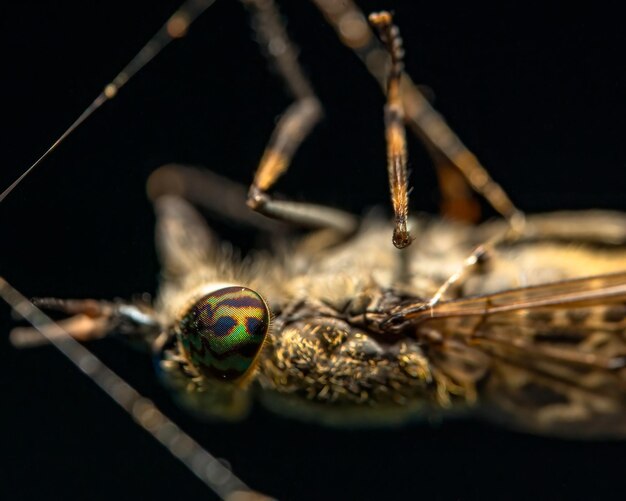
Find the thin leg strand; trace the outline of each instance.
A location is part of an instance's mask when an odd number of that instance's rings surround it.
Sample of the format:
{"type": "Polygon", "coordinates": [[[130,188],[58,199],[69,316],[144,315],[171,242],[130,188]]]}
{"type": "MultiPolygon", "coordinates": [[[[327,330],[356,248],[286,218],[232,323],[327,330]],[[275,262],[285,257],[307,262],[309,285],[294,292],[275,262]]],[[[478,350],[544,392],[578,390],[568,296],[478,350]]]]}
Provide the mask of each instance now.
{"type": "MultiPolygon", "coordinates": [[[[502,215],[516,232],[521,232],[524,225],[524,214],[515,206],[501,186],[493,180],[487,171],[451,129],[440,114],[435,110],[406,73],[403,72],[400,87],[401,98],[407,124],[415,133],[459,170],[472,189],[483,197],[496,211],[502,215]]],[[[383,88],[387,89],[387,69],[390,63],[388,54],[376,39],[361,10],[350,0],[312,0],[337,32],[342,42],[354,51],[383,88]]],[[[456,198],[467,199],[452,185],[442,191],[453,190],[456,198]]],[[[459,181],[449,177],[453,184],[459,181]]],[[[465,202],[470,208],[472,203],[465,202]]]]}
{"type": "MultiPolygon", "coordinates": [[[[400,87],[400,98],[406,121],[416,135],[424,140],[437,164],[451,164],[458,169],[472,188],[486,199],[489,204],[506,219],[509,228],[501,234],[478,246],[463,262],[458,271],[448,278],[431,299],[428,304],[433,307],[448,291],[451,287],[465,277],[472,270],[483,256],[487,257],[494,252],[498,244],[507,239],[513,240],[523,235],[526,228],[525,214],[515,206],[506,193],[490,176],[486,170],[451,129],[440,114],[435,110],[406,73],[402,72],[400,87]]],[[[390,90],[387,81],[387,68],[394,65],[392,52],[386,51],[377,41],[360,9],[350,0],[312,0],[335,29],[343,43],[354,50],[383,88],[390,90]]],[[[449,176],[450,183],[444,187],[444,191],[449,190],[454,194],[449,200],[461,199],[464,206],[469,208],[473,206],[454,184],[459,180],[449,176]]]]}
{"type": "Polygon", "coordinates": [[[129,414],[133,420],[158,441],[206,485],[224,500],[255,500],[269,499],[253,491],[246,485],[231,471],[160,411],[152,401],[139,393],[115,373],[98,358],[4,280],[0,276],[0,295],[19,315],[25,319],[65,356],[103,390],[106,394],[129,414]]]}
{"type": "Polygon", "coordinates": [[[466,257],[457,271],[450,276],[439,288],[427,303],[430,308],[434,307],[445,295],[450,289],[454,285],[458,283],[469,275],[476,267],[481,260],[488,260],[493,256],[496,251],[497,246],[506,241],[514,241],[523,237],[526,231],[526,219],[524,218],[515,226],[509,226],[503,231],[495,235],[476,247],[469,256],[466,257]]]}
{"type": "Polygon", "coordinates": [[[288,225],[276,219],[271,219],[249,209],[246,205],[246,201],[248,186],[238,183],[204,168],[181,164],[172,163],[161,166],[152,173],[148,179],[146,189],[149,199],[155,204],[160,197],[170,195],[181,197],[194,205],[208,210],[213,214],[229,222],[254,228],[272,233],[279,233],[287,231],[288,225]]]}
{"type": "Polygon", "coordinates": [[[215,0],[186,0],[179,8],[118,74],[113,80],[109,82],[95,99],[47,150],[6,189],[0,195],[0,203],[49,155],[76,129],[106,102],[114,98],[122,87],[173,40],[185,36],[190,24],[208,8],[213,4],[215,0]]]}
{"type": "MultiPolygon", "coordinates": [[[[70,316],[57,322],[62,337],[69,335],[76,340],[84,342],[99,339],[109,335],[114,331],[125,336],[147,340],[156,337],[162,330],[154,311],[146,302],[113,302],[90,299],[72,299],[40,298],[32,300],[33,305],[40,308],[59,311],[70,316]]],[[[35,347],[49,342],[49,336],[43,336],[38,329],[30,327],[15,327],[10,334],[10,341],[17,348],[26,348],[35,347]]]]}
{"type": "Polygon", "coordinates": [[[412,239],[407,228],[408,210],[408,189],[407,156],[403,105],[400,94],[400,80],[403,69],[403,55],[402,40],[399,33],[399,29],[393,23],[392,17],[389,12],[371,13],[369,20],[378,31],[381,39],[386,47],[391,59],[387,85],[387,102],[385,106],[385,122],[387,146],[388,170],[391,197],[395,218],[393,241],[394,245],[401,250],[411,244],[412,239]]]}
{"type": "Polygon", "coordinates": [[[466,277],[469,272],[474,269],[479,262],[481,258],[488,258],[490,254],[494,251],[496,245],[503,240],[502,234],[478,246],[474,250],[469,256],[465,258],[458,270],[449,277],[439,288],[428,302],[428,307],[432,309],[445,295],[449,291],[451,287],[462,279],[466,277]]]}
{"type": "Polygon", "coordinates": [[[288,108],[280,119],[272,135],[259,164],[248,194],[247,204],[250,208],[267,216],[304,226],[318,228],[331,228],[343,235],[348,235],[354,232],[358,223],[355,217],[342,211],[317,205],[274,200],[268,192],[282,174],[286,172],[298,148],[322,116],[322,107],[298,62],[297,52],[289,39],[276,6],[273,0],[241,0],[244,4],[252,10],[253,22],[259,41],[270,60],[276,67],[296,101],[288,108]]]}

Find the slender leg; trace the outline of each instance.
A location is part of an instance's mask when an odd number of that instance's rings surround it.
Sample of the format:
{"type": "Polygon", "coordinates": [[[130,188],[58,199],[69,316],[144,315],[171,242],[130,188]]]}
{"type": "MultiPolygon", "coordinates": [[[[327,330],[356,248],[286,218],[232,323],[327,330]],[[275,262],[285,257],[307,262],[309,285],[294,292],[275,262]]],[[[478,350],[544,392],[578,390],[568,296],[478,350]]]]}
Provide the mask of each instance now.
{"type": "MultiPolygon", "coordinates": [[[[404,126],[404,108],[400,92],[400,85],[403,67],[403,49],[398,27],[392,24],[392,17],[387,11],[369,15],[370,22],[377,29],[391,59],[387,87],[387,103],[385,107],[385,122],[387,134],[388,156],[388,168],[392,202],[395,214],[395,225],[393,243],[399,248],[405,248],[412,241],[407,229],[408,201],[406,140],[404,126]]],[[[430,141],[426,140],[425,143],[436,165],[444,201],[442,207],[446,216],[458,219],[474,221],[479,218],[479,209],[462,177],[449,161],[430,141]]]]}
{"type": "Polygon", "coordinates": [[[505,241],[510,234],[509,231],[504,231],[476,247],[469,256],[466,257],[459,267],[457,271],[452,274],[438,289],[427,303],[428,307],[432,308],[441,300],[454,284],[466,278],[469,274],[475,270],[479,263],[489,260],[496,250],[497,245],[505,241]]]}
{"type": "MultiPolygon", "coordinates": [[[[401,74],[399,98],[388,94],[398,92],[386,82],[387,68],[391,67],[391,74],[397,71],[397,58],[388,46],[387,54],[374,37],[362,13],[351,0],[313,0],[339,35],[344,44],[353,49],[382,86],[387,88],[388,100],[398,99],[404,112],[404,118],[413,131],[424,141],[438,166],[452,165],[457,168],[471,187],[485,198],[507,221],[509,227],[477,247],[463,262],[459,269],[442,285],[428,303],[433,307],[452,286],[473,270],[479,262],[488,259],[498,245],[505,240],[519,238],[525,232],[525,215],[513,203],[501,187],[491,178],[486,170],[449,127],[441,115],[435,110],[406,73],[401,74]]],[[[464,185],[458,185],[459,176],[451,176],[439,167],[439,179],[444,182],[442,195],[451,194],[447,203],[452,204],[454,199],[461,200],[461,207],[475,207],[463,193],[464,185]]]]}
{"type": "MultiPolygon", "coordinates": [[[[57,322],[63,332],[61,336],[68,334],[75,339],[84,342],[102,338],[113,332],[150,342],[162,331],[154,311],[148,303],[143,301],[125,302],[120,301],[112,302],[92,299],[68,300],[52,298],[40,298],[32,300],[33,305],[40,308],[59,311],[72,316],[57,322]]],[[[51,342],[38,329],[31,327],[15,327],[10,334],[10,341],[16,348],[27,348],[34,347],[51,342]]]]}
{"type": "MultiPolygon", "coordinates": [[[[151,174],[147,184],[147,192],[158,213],[162,213],[159,200],[166,197],[183,199],[210,211],[217,216],[237,225],[243,225],[267,232],[272,238],[289,233],[292,228],[287,222],[294,222],[300,226],[304,225],[312,209],[314,216],[310,225],[314,227],[319,226],[320,217],[324,212],[336,224],[320,228],[302,237],[298,244],[303,251],[316,252],[341,242],[350,233],[337,230],[337,222],[343,220],[349,221],[354,219],[354,229],[357,223],[353,216],[334,209],[316,206],[286,202],[281,202],[283,208],[292,204],[293,208],[287,217],[279,219],[267,217],[257,212],[251,211],[246,207],[247,187],[205,169],[178,164],[168,164],[159,168],[151,174]]],[[[180,263],[196,261],[181,258],[180,263]]],[[[183,246],[181,256],[186,254],[183,246]]],[[[344,223],[347,230],[349,225],[344,223]]]]}
{"type": "Polygon", "coordinates": [[[395,216],[395,224],[393,238],[394,245],[400,249],[408,246],[412,240],[407,228],[408,210],[408,182],[406,141],[404,125],[404,110],[400,95],[400,82],[403,66],[403,50],[398,28],[392,22],[392,16],[389,12],[372,13],[368,19],[377,29],[382,40],[387,47],[391,60],[387,86],[387,102],[385,106],[385,123],[388,154],[388,172],[392,203],[395,216]]]}
{"type": "Polygon", "coordinates": [[[154,203],[154,207],[157,219],[155,232],[157,250],[162,266],[162,273],[167,280],[175,281],[203,267],[209,266],[216,269],[219,265],[220,256],[219,245],[217,239],[206,223],[204,219],[187,201],[180,197],[168,195],[159,197],[154,203]]]}
{"type": "Polygon", "coordinates": [[[256,212],[251,211],[246,207],[247,187],[215,173],[208,169],[180,164],[168,164],[160,167],[151,174],[148,180],[146,189],[149,198],[154,204],[162,196],[171,195],[180,197],[192,203],[231,223],[247,226],[275,234],[284,232],[288,229],[288,225],[275,219],[268,218],[256,212]]]}
{"type": "MultiPolygon", "coordinates": [[[[513,203],[503,189],[492,179],[487,171],[450,128],[441,115],[435,110],[406,73],[403,72],[401,82],[401,98],[407,124],[426,144],[431,152],[437,152],[434,158],[437,165],[444,165],[439,160],[438,155],[444,158],[460,172],[467,183],[478,193],[517,230],[523,227],[524,215],[513,203]]],[[[313,0],[330,24],[334,27],[344,44],[354,50],[383,88],[387,88],[387,70],[390,58],[371,31],[361,10],[350,0],[313,0]]],[[[453,205],[468,212],[464,215],[464,219],[474,219],[477,206],[461,189],[456,189],[454,185],[459,186],[459,178],[440,174],[440,180],[444,197],[451,192],[456,200],[453,205]]],[[[444,198],[444,206],[449,202],[444,198]]]]}
{"type": "Polygon", "coordinates": [[[425,144],[435,165],[441,197],[440,206],[440,211],[443,216],[450,219],[470,223],[476,223],[480,220],[481,214],[481,207],[472,189],[468,184],[459,170],[443,155],[425,140],[425,144]]]}
{"type": "Polygon", "coordinates": [[[268,500],[269,498],[253,491],[233,473],[158,409],[154,402],[139,393],[84,346],[77,342],[73,333],[69,332],[42,312],[37,306],[30,302],[0,276],[0,297],[10,305],[12,309],[25,319],[39,332],[40,336],[52,343],[65,357],[88,377],[116,403],[140,426],[157,440],[208,487],[222,499],[245,499],[268,500]]]}
{"type": "MultiPolygon", "coordinates": [[[[217,275],[228,266],[228,261],[222,259],[222,253],[219,246],[203,219],[185,200],[177,196],[167,195],[158,198],[155,202],[155,209],[157,214],[156,235],[157,247],[163,266],[163,273],[168,280],[167,284],[175,284],[179,278],[202,269],[215,269],[217,275]]],[[[82,341],[94,340],[115,333],[144,342],[145,346],[151,346],[158,336],[167,328],[167,324],[146,299],[113,302],[93,299],[70,300],[51,298],[33,299],[33,304],[44,309],[60,311],[69,317],[58,322],[66,332],[75,339],[82,341]]],[[[15,328],[11,334],[11,340],[15,346],[24,347],[36,346],[47,341],[34,327],[15,328]]]]}
{"type": "Polygon", "coordinates": [[[247,203],[250,208],[266,216],[308,227],[333,229],[340,235],[348,235],[354,232],[358,224],[357,218],[342,211],[317,205],[275,200],[268,192],[280,176],[286,172],[298,148],[322,115],[322,108],[309,82],[298,63],[297,54],[285,30],[273,0],[241,0],[244,4],[252,10],[254,27],[257,33],[259,41],[283,78],[289,90],[296,100],[285,112],[277,124],[259,164],[248,194],[247,203]]]}
{"type": "Polygon", "coordinates": [[[499,245],[508,241],[514,241],[524,238],[532,238],[552,239],[570,242],[577,245],[592,243],[609,244],[607,245],[623,244],[626,240],[626,220],[621,214],[608,211],[587,211],[583,212],[564,212],[530,216],[525,224],[524,233],[520,233],[507,226],[495,229],[492,235],[474,249],[472,253],[464,260],[457,271],[446,280],[429,301],[428,305],[432,307],[441,300],[454,284],[459,283],[471,273],[478,264],[486,261],[496,252],[499,245]]]}

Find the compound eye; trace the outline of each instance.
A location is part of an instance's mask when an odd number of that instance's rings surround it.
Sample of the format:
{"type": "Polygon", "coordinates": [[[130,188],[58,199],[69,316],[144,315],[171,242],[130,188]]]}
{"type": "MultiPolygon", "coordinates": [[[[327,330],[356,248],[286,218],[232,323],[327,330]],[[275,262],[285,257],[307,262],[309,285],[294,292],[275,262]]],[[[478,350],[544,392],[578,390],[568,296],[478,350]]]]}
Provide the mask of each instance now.
{"type": "Polygon", "coordinates": [[[207,377],[228,381],[235,381],[241,379],[253,369],[255,360],[261,349],[268,332],[270,320],[269,310],[265,302],[257,292],[244,287],[227,287],[209,293],[196,302],[185,314],[178,326],[177,335],[184,354],[200,373],[207,377]]]}

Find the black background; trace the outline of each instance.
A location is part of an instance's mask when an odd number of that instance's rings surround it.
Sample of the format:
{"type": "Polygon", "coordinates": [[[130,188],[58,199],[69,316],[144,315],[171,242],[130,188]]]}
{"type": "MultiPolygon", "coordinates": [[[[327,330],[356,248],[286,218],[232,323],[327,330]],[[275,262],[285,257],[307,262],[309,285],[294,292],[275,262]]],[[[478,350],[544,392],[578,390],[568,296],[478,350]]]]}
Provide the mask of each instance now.
{"type": "MultiPolygon", "coordinates": [[[[171,46],[49,158],[0,208],[0,273],[28,296],[119,298],[157,289],[158,267],[152,241],[153,214],[144,194],[145,179],[154,168],[171,160],[204,165],[247,184],[275,120],[289,101],[250,38],[247,18],[239,3],[220,0],[195,24],[187,38],[171,46]]],[[[580,11],[515,2],[489,9],[443,2],[389,1],[360,3],[366,9],[394,8],[405,39],[408,72],[434,90],[438,109],[522,208],[531,211],[593,207],[625,209],[626,68],[623,63],[626,40],[621,13],[595,5],[580,11]]],[[[99,343],[97,353],[216,455],[227,459],[247,484],[283,499],[377,499],[381,498],[474,499],[513,497],[543,499],[599,498],[620,493],[625,449],[624,444],[569,442],[518,434],[480,423],[448,422],[437,427],[418,425],[399,430],[337,431],[288,421],[259,410],[245,423],[235,425],[203,424],[184,414],[155,381],[149,359],[115,343],[99,343]]],[[[5,499],[134,499],[211,498],[200,483],[50,347],[18,353],[6,341],[10,319],[3,308],[0,353],[0,498],[5,499]]],[[[3,113],[1,187],[6,186],[56,138],[177,7],[177,1],[112,2],[19,3],[0,7],[3,43],[3,113]]],[[[381,92],[354,56],[342,46],[314,8],[304,2],[284,2],[290,32],[302,50],[301,58],[326,108],[326,118],[298,154],[292,170],[276,188],[292,197],[326,203],[356,211],[387,201],[381,92]]],[[[414,210],[437,210],[435,178],[420,145],[410,142],[414,210]]],[[[246,244],[248,235],[217,225],[224,237],[246,244]]]]}

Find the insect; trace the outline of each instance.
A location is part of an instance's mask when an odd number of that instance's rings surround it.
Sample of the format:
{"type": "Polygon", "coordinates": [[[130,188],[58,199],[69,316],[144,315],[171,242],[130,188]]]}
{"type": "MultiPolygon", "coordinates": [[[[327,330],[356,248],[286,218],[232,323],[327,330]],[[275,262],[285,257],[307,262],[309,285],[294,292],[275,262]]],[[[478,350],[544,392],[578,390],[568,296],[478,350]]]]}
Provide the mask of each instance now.
{"type": "MultiPolygon", "coordinates": [[[[324,435],[325,438],[330,440],[331,439],[337,441],[334,443],[341,443],[341,439],[338,439],[336,434],[331,433],[333,432],[328,432],[329,434],[328,435],[324,435]]],[[[131,291],[138,290],[149,289],[150,287],[151,286],[144,287],[140,287],[132,286],[134,287],[129,287],[128,293],[133,292],[131,291]]],[[[359,441],[362,442],[371,439],[371,435],[362,435],[359,437],[359,441]]],[[[112,288],[110,293],[103,293],[104,297],[108,294],[112,295],[115,294],[119,294],[119,288],[114,290],[112,288]]],[[[84,295],[89,295],[87,294],[93,295],[93,291],[88,289],[89,283],[87,285],[86,283],[84,295]]],[[[65,295],[61,292],[56,295],[63,296],[75,295],[75,291],[68,291],[65,295]]],[[[298,436],[302,433],[311,433],[309,432],[303,432],[303,428],[297,428],[298,436]]],[[[412,438],[414,442],[419,442],[423,443],[425,442],[419,440],[414,436],[410,437],[412,438]]],[[[305,440],[307,444],[311,445],[312,439],[311,435],[309,440],[305,440]]],[[[150,239],[151,238],[147,237],[146,236],[147,246],[151,245],[149,241],[150,239]]],[[[126,272],[125,276],[128,275],[128,276],[132,275],[132,270],[129,270],[131,271],[126,272]]],[[[406,32],[407,32],[406,28],[403,28],[404,37],[406,38],[406,32]]],[[[391,440],[395,439],[402,438],[402,437],[395,436],[395,437],[392,436],[391,440]]],[[[262,140],[260,140],[259,148],[263,148],[262,140]]],[[[260,435],[262,433],[267,433],[267,430],[264,431],[258,430],[260,435]]],[[[459,99],[458,103],[464,103],[464,101],[465,100],[459,99]]],[[[374,113],[373,116],[378,117],[381,115],[374,113]]],[[[85,231],[81,229],[78,231],[82,234],[85,231]]],[[[381,183],[381,185],[384,180],[383,176],[381,179],[380,177],[381,183]]],[[[36,241],[38,242],[37,243],[41,244],[41,239],[40,239],[36,241]]],[[[92,263],[89,269],[93,268],[93,260],[92,263]]],[[[274,431],[276,432],[280,431],[275,428],[274,427],[274,431]]],[[[526,436],[524,439],[525,443],[528,439],[526,436]]],[[[237,429],[233,428],[229,431],[234,431],[237,429]]],[[[381,156],[381,162],[384,162],[384,160],[381,156]]],[[[384,147],[382,141],[381,143],[381,147],[384,147]]],[[[422,173],[422,169],[420,169],[420,176],[422,173]]],[[[50,170],[53,170],[53,167],[49,167],[50,170]]],[[[288,178],[285,178],[285,182],[287,182],[288,178]]],[[[420,435],[419,438],[424,438],[424,437],[420,435]]],[[[393,450],[397,452],[397,449],[394,448],[393,450]]],[[[52,236],[48,239],[47,239],[49,242],[52,236]]],[[[376,437],[376,435],[374,432],[373,436],[376,437]]],[[[382,196],[378,199],[382,200],[382,196]]],[[[84,226],[79,226],[79,228],[82,228],[84,226]]],[[[515,441],[515,437],[511,440],[515,441]]],[[[254,443],[254,439],[250,442],[254,443]]],[[[252,162],[251,165],[254,165],[254,162],[252,162]]],[[[365,74],[364,73],[363,78],[365,78],[365,74]]],[[[382,163],[379,165],[381,166],[384,164],[382,163]]],[[[311,434],[313,435],[316,433],[314,432],[311,434]]],[[[278,111],[281,108],[277,108],[278,111]]],[[[61,278],[57,278],[58,281],[61,278]]],[[[73,284],[69,284],[73,286],[75,285],[73,284]]],[[[104,206],[104,201],[102,205],[104,206]]],[[[118,226],[122,226],[120,225],[115,225],[118,226]]],[[[104,232],[101,233],[104,235],[104,232]]],[[[492,162],[490,163],[494,163],[496,162],[492,162]]],[[[42,240],[46,241],[46,239],[42,240]]],[[[12,262],[16,262],[18,261],[14,261],[12,262]]],[[[498,433],[500,432],[496,432],[494,433],[498,433]]],[[[346,442],[344,442],[345,446],[346,442]]],[[[296,433],[291,432],[294,434],[296,433]]],[[[47,266],[46,269],[48,269],[47,266]]],[[[321,433],[323,432],[318,432],[321,433]]]]}

